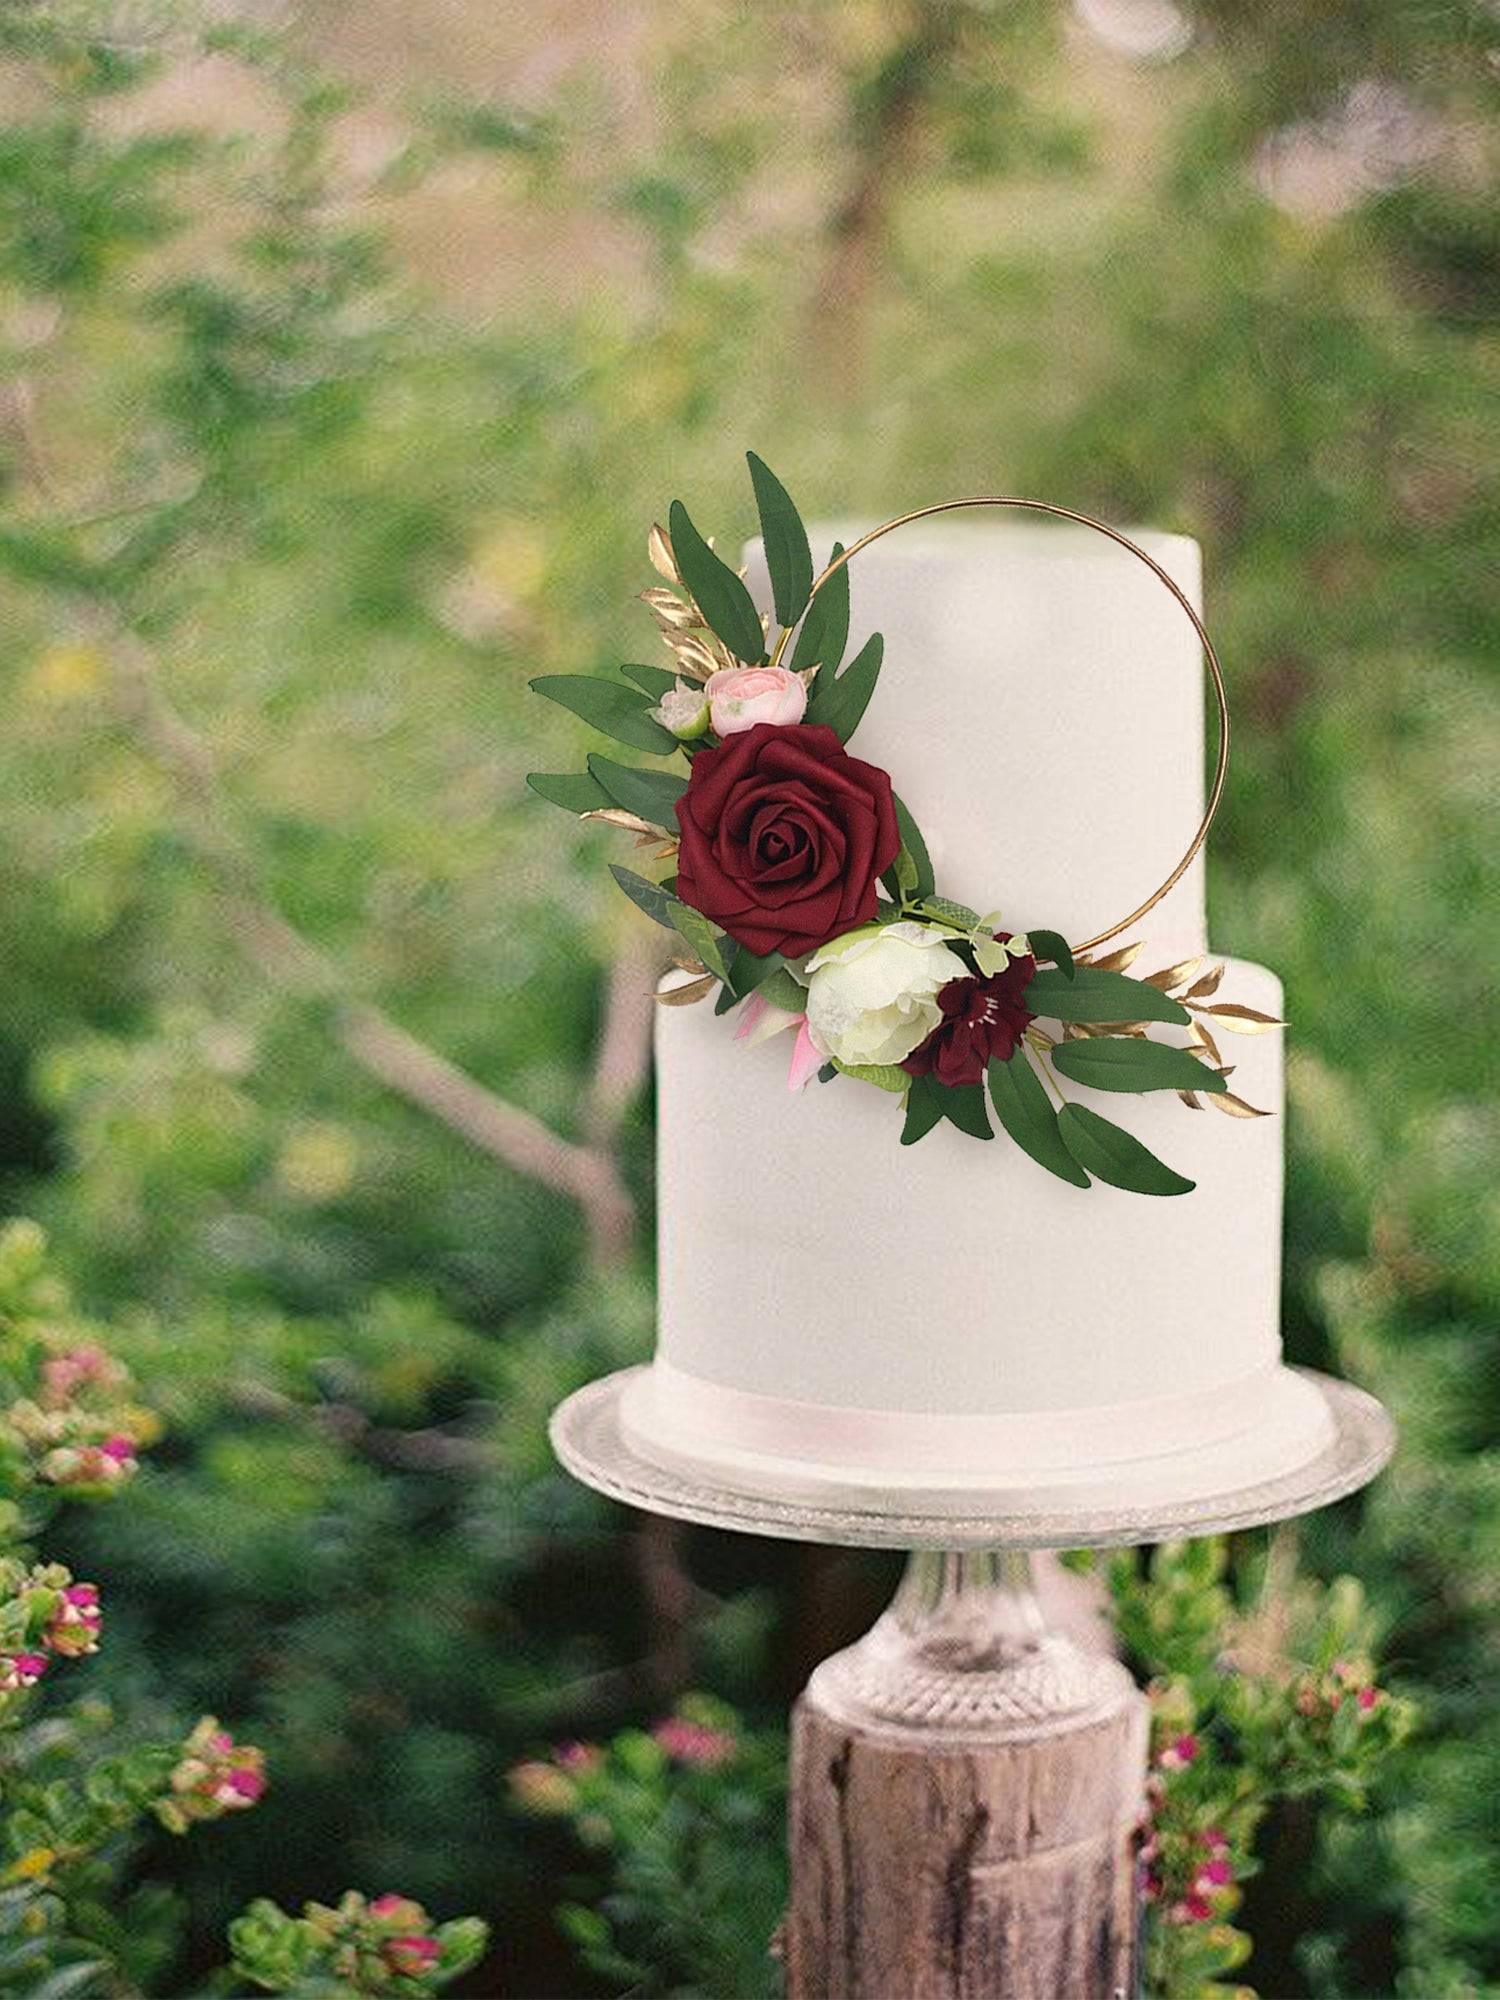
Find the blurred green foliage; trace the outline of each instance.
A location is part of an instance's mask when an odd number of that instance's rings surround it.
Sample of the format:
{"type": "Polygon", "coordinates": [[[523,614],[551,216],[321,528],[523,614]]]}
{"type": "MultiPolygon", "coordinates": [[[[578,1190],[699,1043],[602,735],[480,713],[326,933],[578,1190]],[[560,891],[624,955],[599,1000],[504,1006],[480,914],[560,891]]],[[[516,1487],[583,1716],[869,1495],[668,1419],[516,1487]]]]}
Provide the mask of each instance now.
{"type": "MultiPolygon", "coordinates": [[[[574,762],[578,728],[523,694],[526,678],[629,657],[650,629],[626,619],[648,522],[685,489],[726,543],[748,526],[737,454],[750,441],[812,507],[846,516],[967,489],[1029,490],[1200,537],[1238,730],[1210,883],[1216,938],[1281,970],[1291,1012],[1287,1326],[1293,1358],[1347,1368],[1395,1408],[1404,1451],[1380,1486],[1299,1531],[1306,1566],[1355,1573],[1423,1723],[1357,1826],[1303,1799],[1264,1822],[1244,1914],[1261,1991],[1438,1999],[1500,1988],[1497,1626],[1500,1228],[1496,1108],[1478,1090],[1494,961],[1487,820],[1497,725],[1497,24],[1478,1],[1190,9],[1191,45],[1143,61],[1091,30],[1131,8],[836,0],[758,11],[715,0],[624,15],[455,7],[451,34],[393,0],[306,10],[290,39],[161,7],[26,0],[0,11],[0,570],[7,727],[0,742],[0,1186],[45,1223],[170,1426],[129,1506],[66,1524],[58,1553],[112,1579],[117,1641],[96,1666],[116,1697],[233,1712],[275,1756],[275,1792],[215,1847],[151,1857],[187,1890],[192,1932],[171,1978],[189,1983],[250,1893],[333,1899],[352,1878],[500,1919],[479,1991],[576,1994],[590,1977],[548,1919],[556,1884],[505,1800],[505,1772],[542,1741],[645,1721],[691,1679],[773,1714],[816,1640],[804,1557],[706,1538],[653,1540],[555,1473],[543,1421],[558,1394],[649,1343],[646,1256],[600,1270],[570,1197],[483,1154],[360,1062],[350,1032],[370,1003],[495,1093],[585,1144],[602,1118],[591,1078],[619,925],[595,843],[525,794],[523,772],[574,762]]],[[[613,1139],[627,1189],[648,1200],[649,1115],[637,1090],[613,1139]]]]}

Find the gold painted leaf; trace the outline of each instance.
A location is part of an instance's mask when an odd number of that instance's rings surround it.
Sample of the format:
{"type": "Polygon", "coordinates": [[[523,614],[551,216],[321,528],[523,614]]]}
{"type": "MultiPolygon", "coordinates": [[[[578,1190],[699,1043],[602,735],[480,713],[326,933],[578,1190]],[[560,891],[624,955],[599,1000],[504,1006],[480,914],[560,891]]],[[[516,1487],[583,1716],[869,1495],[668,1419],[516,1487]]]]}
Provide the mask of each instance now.
{"type": "Polygon", "coordinates": [[[594,809],[579,816],[584,821],[599,821],[643,835],[648,840],[670,839],[668,830],[637,815],[616,807],[594,809]]]}
{"type": "Polygon", "coordinates": [[[1222,1061],[1221,1053],[1214,1038],[1203,1021],[1200,1015],[1196,1015],[1189,1028],[1189,1048],[1195,1053],[1204,1053],[1216,1064],[1222,1061]]]}
{"type": "Polygon", "coordinates": [[[1238,1003],[1223,1002],[1212,1005],[1206,1010],[1219,1025],[1233,1032],[1245,1034],[1258,1034],[1286,1025],[1285,1021],[1238,1003]]]}
{"type": "Polygon", "coordinates": [[[658,991],[655,996],[659,1004],[670,1006],[684,1006],[693,1004],[705,998],[719,983],[715,975],[710,973],[685,985],[658,991]]]}
{"type": "Polygon", "coordinates": [[[1133,964],[1143,949],[1143,940],[1118,949],[1096,959],[1089,960],[1097,969],[1109,971],[1124,971],[1133,964]]]}
{"type": "Polygon", "coordinates": [[[1185,998],[1189,1000],[1210,998],[1217,990],[1226,970],[1225,964],[1221,962],[1214,966],[1191,986],[1185,998]]]}
{"type": "Polygon", "coordinates": [[[665,529],[654,522],[648,536],[648,555],[653,567],[670,583],[680,584],[682,580],[676,564],[670,539],[665,529]]]}
{"type": "Polygon", "coordinates": [[[1210,1102],[1218,1109],[1230,1116],[1243,1119],[1264,1117],[1272,1114],[1251,1105],[1241,1098],[1229,1092],[1211,1094],[1210,1102]]]}
{"type": "Polygon", "coordinates": [[[645,603],[664,629],[685,631],[702,627],[703,620],[695,604],[685,601],[668,589],[658,586],[639,593],[640,600],[645,603]]]}
{"type": "Polygon", "coordinates": [[[723,663],[699,637],[666,634],[667,642],[676,659],[679,671],[691,679],[703,682],[720,670],[723,663]]]}
{"type": "Polygon", "coordinates": [[[669,962],[676,968],[698,977],[707,973],[708,969],[703,961],[694,955],[686,953],[675,952],[669,955],[669,962]]]}
{"type": "Polygon", "coordinates": [[[1202,963],[1202,954],[1146,976],[1145,983],[1165,992],[1193,977],[1202,963]]]}
{"type": "Polygon", "coordinates": [[[1179,1090],[1176,1094],[1181,1102],[1190,1109],[1201,1110],[1202,1106],[1199,1097],[1192,1091],[1179,1090]]]}

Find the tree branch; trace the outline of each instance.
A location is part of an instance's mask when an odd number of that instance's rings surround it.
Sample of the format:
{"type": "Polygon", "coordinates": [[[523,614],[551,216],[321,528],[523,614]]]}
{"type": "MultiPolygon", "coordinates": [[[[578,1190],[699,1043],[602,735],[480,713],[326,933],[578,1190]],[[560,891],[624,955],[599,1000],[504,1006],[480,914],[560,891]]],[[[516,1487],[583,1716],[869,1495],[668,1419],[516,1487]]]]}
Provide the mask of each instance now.
{"type": "Polygon", "coordinates": [[[94,615],[93,624],[112,668],[119,707],[140,741],[174,782],[195,852],[217,881],[237,944],[263,977],[294,994],[331,1002],[335,1032],[346,1054],[371,1076],[509,1168],[573,1198],[583,1211],[593,1264],[608,1265],[627,1257],[633,1239],[634,1205],[619,1176],[608,1146],[630,1095],[645,1071],[646,1049],[643,1010],[650,1006],[643,966],[637,958],[614,971],[591,1097],[590,1143],[577,1144],[555,1133],[533,1114],[507,1101],[405,1030],[376,1005],[352,995],[336,963],[284,917],[260,886],[254,864],[229,824],[212,755],[200,736],[176,713],[162,691],[155,663],[139,639],[94,615]]]}

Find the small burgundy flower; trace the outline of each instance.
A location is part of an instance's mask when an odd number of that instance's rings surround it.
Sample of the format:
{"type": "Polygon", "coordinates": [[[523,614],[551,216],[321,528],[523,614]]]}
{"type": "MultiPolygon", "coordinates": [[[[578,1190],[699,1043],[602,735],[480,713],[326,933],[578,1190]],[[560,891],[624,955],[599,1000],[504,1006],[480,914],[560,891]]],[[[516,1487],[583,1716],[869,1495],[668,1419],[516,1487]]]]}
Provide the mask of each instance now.
{"type": "MultiPolygon", "coordinates": [[[[936,996],[944,1019],[900,1066],[913,1075],[932,1075],[942,1086],[951,1087],[981,1082],[990,1060],[1009,1061],[1023,1032],[1035,1017],[1025,1004],[1025,990],[1037,967],[1033,956],[1010,959],[1002,971],[995,975],[951,980],[936,996]]],[[[1001,940],[1010,934],[996,933],[1001,940]]]]}

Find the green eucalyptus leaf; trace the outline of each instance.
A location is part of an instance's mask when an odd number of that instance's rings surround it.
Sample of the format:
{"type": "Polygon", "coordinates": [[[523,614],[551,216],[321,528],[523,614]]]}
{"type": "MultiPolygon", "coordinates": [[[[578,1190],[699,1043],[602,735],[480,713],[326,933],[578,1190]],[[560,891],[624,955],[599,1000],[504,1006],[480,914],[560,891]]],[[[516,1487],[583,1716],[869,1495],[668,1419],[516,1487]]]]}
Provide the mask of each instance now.
{"type": "Polygon", "coordinates": [[[590,675],[553,675],[533,679],[529,685],[535,691],[571,710],[595,728],[639,750],[666,755],[678,749],[677,740],[647,713],[653,702],[645,691],[618,681],[590,675]]]}
{"type": "Polygon", "coordinates": [[[900,1142],[903,1146],[915,1144],[937,1125],[943,1117],[942,1092],[929,1076],[912,1077],[906,1101],[906,1115],[900,1142]]]}
{"type": "Polygon", "coordinates": [[[837,680],[826,667],[814,678],[804,720],[831,727],[845,745],[853,735],[874,691],[883,658],[883,636],[875,632],[837,680]]]}
{"type": "Polygon", "coordinates": [[[1002,1128],[1035,1162],[1066,1182],[1087,1189],[1090,1179],[1069,1152],[1059,1132],[1057,1113],[1023,1048],[1018,1046],[1006,1062],[994,1061],[987,1067],[990,1097],[1002,1128]]]}
{"type": "Polygon", "coordinates": [[[682,579],[710,627],[738,659],[751,663],[759,662],[765,653],[764,635],[754,603],[742,579],[706,544],[680,501],[673,500],[669,515],[669,530],[673,553],[682,579]]]}
{"type": "Polygon", "coordinates": [[[1186,1023],[1190,1017],[1183,1007],[1144,981],[1132,979],[1121,973],[1078,964],[1071,978],[1061,967],[1038,970],[1025,988],[1026,1007],[1044,1018],[1084,1023],[1148,1021],[1186,1023]]]}
{"type": "Polygon", "coordinates": [[[706,967],[727,985],[729,981],[728,967],[721,945],[724,934],[697,910],[679,901],[673,901],[669,912],[670,922],[702,960],[706,967]]]}
{"type": "Polygon", "coordinates": [[[672,912],[681,906],[663,885],[653,883],[630,870],[616,864],[610,864],[610,872],[623,892],[647,915],[666,928],[677,930],[672,912]]]}
{"type": "Polygon", "coordinates": [[[1225,1079],[1185,1050],[1132,1036],[1064,1041],[1052,1053],[1054,1068],[1075,1082],[1103,1091],[1140,1092],[1166,1089],[1193,1090],[1214,1094],[1227,1092],[1225,1079]]]}
{"type": "Polygon", "coordinates": [[[813,579],[812,558],[804,526],[791,499],[773,473],[754,452],[746,452],[757,503],[776,616],[782,627],[791,627],[806,607],[813,579]]]}
{"type": "Polygon", "coordinates": [[[587,758],[589,772],[608,794],[613,804],[652,823],[669,829],[675,826],[675,803],[687,789],[688,779],[684,773],[624,766],[595,752],[587,758]]]}
{"type": "Polygon", "coordinates": [[[837,1068],[831,1063],[826,1063],[820,1067],[817,1076],[817,1081],[825,1084],[832,1081],[838,1074],[837,1068]]]}
{"type": "Polygon", "coordinates": [[[649,664],[626,663],[620,666],[619,673],[651,697],[653,704],[659,702],[662,696],[675,688],[678,676],[671,671],[649,664]]]}
{"type": "Polygon", "coordinates": [[[610,796],[591,772],[559,774],[531,773],[526,778],[527,785],[541,797],[571,813],[578,815],[607,807],[611,802],[610,796]]]}
{"type": "Polygon", "coordinates": [[[1131,1134],[1083,1105],[1068,1103],[1059,1114],[1058,1128],[1070,1153],[1081,1166],[1101,1180],[1127,1191],[1158,1196],[1170,1196],[1190,1193],[1196,1184],[1171,1170],[1131,1134]]]}
{"type": "Polygon", "coordinates": [[[912,1079],[899,1065],[891,1064],[865,1065],[847,1065],[834,1058],[834,1066],[840,1073],[873,1085],[881,1090],[898,1095],[905,1093],[912,1079]]]}
{"type": "MultiPolygon", "coordinates": [[[[819,664],[820,670],[813,683],[814,690],[825,677],[832,680],[842,662],[848,635],[850,599],[848,566],[834,572],[812,598],[792,651],[791,666],[797,672],[819,664]]],[[[843,544],[834,543],[831,561],[843,553],[843,544]]]]}
{"type": "Polygon", "coordinates": [[[994,1137],[985,1105],[983,1088],[978,1084],[953,1087],[937,1087],[937,1093],[942,1113],[949,1121],[967,1134],[979,1139],[988,1140],[994,1137]]]}
{"type": "Polygon", "coordinates": [[[1033,954],[1038,960],[1051,960],[1070,982],[1075,979],[1075,965],[1071,951],[1066,941],[1060,934],[1053,930],[1028,928],[1026,936],[1033,948],[1033,954]]]}

